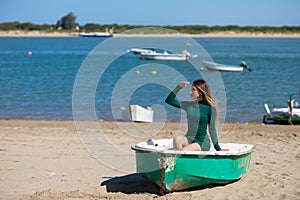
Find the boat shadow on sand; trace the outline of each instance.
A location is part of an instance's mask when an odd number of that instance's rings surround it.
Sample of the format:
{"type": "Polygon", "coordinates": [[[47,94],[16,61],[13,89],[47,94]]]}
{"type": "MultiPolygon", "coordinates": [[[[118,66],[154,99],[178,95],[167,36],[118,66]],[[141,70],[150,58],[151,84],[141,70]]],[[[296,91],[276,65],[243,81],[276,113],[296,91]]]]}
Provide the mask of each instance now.
{"type": "MultiPolygon", "coordinates": [[[[150,180],[137,173],[132,173],[134,174],[124,175],[126,176],[113,177],[103,182],[99,185],[103,186],[107,186],[106,187],[107,192],[119,192],[127,194],[140,193],[145,193],[160,194],[160,188],[154,183],[150,180]]],[[[109,178],[107,177],[102,177],[105,178],[109,178]]]]}
{"type": "MultiPolygon", "coordinates": [[[[137,173],[127,175],[118,177],[102,177],[105,178],[111,178],[103,182],[99,185],[102,186],[106,186],[107,193],[108,192],[120,192],[125,194],[142,193],[149,193],[153,194],[162,195],[160,187],[154,183],[150,180],[137,173]]],[[[196,187],[184,190],[181,190],[181,192],[199,190],[207,189],[220,186],[224,186],[235,182],[237,181],[235,181],[225,184],[214,184],[196,187]]]]}

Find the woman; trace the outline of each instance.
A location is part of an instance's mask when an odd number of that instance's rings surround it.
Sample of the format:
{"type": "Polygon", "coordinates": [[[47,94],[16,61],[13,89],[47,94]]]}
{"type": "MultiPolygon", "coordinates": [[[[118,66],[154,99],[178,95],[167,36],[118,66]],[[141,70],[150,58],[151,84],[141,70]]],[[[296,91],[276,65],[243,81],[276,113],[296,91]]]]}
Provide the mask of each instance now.
{"type": "Polygon", "coordinates": [[[176,98],[176,94],[183,88],[190,84],[189,82],[182,81],[168,96],[165,101],[167,103],[175,107],[180,108],[186,111],[187,115],[188,130],[185,136],[181,135],[175,136],[173,142],[174,149],[178,150],[201,151],[210,151],[210,141],[207,132],[207,127],[209,124],[209,133],[215,149],[219,152],[221,149],[218,143],[218,138],[215,126],[216,117],[217,117],[216,107],[212,96],[210,90],[206,81],[202,80],[197,80],[193,82],[192,88],[190,92],[192,98],[197,101],[178,101],[176,98]]]}

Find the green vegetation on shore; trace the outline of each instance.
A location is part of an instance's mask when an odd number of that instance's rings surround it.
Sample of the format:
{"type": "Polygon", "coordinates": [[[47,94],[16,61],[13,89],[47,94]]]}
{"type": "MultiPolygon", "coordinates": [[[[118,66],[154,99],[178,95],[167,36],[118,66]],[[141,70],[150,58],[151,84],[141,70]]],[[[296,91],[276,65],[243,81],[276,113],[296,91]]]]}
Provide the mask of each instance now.
{"type": "MultiPolygon", "coordinates": [[[[199,34],[219,32],[225,32],[230,31],[238,33],[300,33],[300,26],[283,26],[279,27],[269,26],[238,26],[234,25],[222,26],[216,26],[194,25],[184,25],[182,26],[152,26],[150,27],[155,27],[171,29],[177,31],[181,33],[192,34],[199,34]]],[[[52,32],[57,31],[66,32],[75,31],[70,29],[60,29],[62,30],[57,29],[55,24],[50,25],[48,24],[37,25],[39,24],[33,24],[29,22],[22,23],[18,22],[8,22],[4,23],[0,23],[0,31],[10,31],[14,30],[31,31],[37,31],[52,32]]],[[[81,32],[102,32],[107,29],[114,28],[114,33],[120,33],[129,30],[137,28],[144,28],[150,26],[137,25],[131,25],[105,24],[103,25],[91,23],[88,23],[82,26],[79,25],[76,31],[81,32]]]]}
{"type": "MultiPolygon", "coordinates": [[[[0,23],[0,31],[13,31],[17,30],[24,31],[33,31],[56,32],[58,31],[63,32],[102,32],[107,29],[113,28],[115,33],[121,33],[125,31],[130,30],[137,28],[144,28],[149,26],[139,25],[131,25],[123,24],[125,25],[111,24],[102,24],[88,23],[84,25],[80,25],[75,22],[76,18],[72,12],[64,16],[54,24],[43,24],[41,25],[37,24],[33,24],[29,22],[21,23],[17,21],[15,22],[10,22],[0,23]]],[[[300,26],[283,26],[279,27],[271,26],[239,26],[235,25],[219,26],[192,25],[191,25],[184,25],[180,26],[151,26],[151,27],[156,27],[170,29],[181,33],[190,34],[203,34],[219,32],[224,32],[247,33],[283,33],[285,34],[300,33],[300,26]]]]}

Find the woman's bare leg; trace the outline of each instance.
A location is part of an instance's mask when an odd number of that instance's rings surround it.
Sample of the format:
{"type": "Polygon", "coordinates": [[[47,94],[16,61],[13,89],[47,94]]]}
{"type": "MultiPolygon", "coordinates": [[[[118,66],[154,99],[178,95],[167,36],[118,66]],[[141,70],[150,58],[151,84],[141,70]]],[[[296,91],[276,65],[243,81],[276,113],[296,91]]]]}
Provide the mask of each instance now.
{"type": "Polygon", "coordinates": [[[187,138],[185,136],[181,135],[178,135],[173,138],[173,146],[175,150],[179,150],[192,151],[201,151],[201,148],[199,144],[195,142],[191,144],[189,144],[187,138]]]}
{"type": "Polygon", "coordinates": [[[200,145],[196,142],[193,143],[188,145],[183,148],[183,150],[190,151],[201,151],[201,149],[200,145]]]}
{"type": "Polygon", "coordinates": [[[173,140],[173,146],[175,150],[182,150],[187,146],[189,145],[188,141],[186,137],[182,135],[178,135],[174,137],[173,140]]]}

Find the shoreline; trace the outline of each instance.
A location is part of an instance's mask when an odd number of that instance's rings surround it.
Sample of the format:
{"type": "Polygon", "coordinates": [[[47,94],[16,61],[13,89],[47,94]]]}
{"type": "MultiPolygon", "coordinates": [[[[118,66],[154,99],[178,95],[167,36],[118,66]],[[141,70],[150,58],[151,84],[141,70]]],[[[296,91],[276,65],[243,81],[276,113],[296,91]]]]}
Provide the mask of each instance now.
{"type": "MultiPolygon", "coordinates": [[[[82,120],[74,121],[76,120],[71,120],[39,119],[0,119],[0,128],[2,124],[3,125],[6,125],[12,127],[16,127],[25,125],[34,126],[46,126],[50,125],[57,126],[65,126],[65,125],[69,127],[71,126],[75,128],[76,126],[74,125],[84,123],[91,124],[95,123],[107,125],[107,124],[116,125],[121,124],[125,124],[129,125],[132,124],[136,127],[147,127],[151,124],[157,124],[169,126],[175,126],[177,127],[182,126],[184,127],[188,124],[185,122],[174,122],[170,121],[162,122],[155,122],[149,123],[145,122],[143,123],[139,122],[127,121],[105,121],[99,120],[95,121],[91,120],[82,120]]],[[[277,124],[266,124],[262,122],[247,122],[243,123],[239,122],[224,122],[223,124],[219,124],[219,126],[254,126],[269,127],[276,126],[289,129],[289,127],[293,127],[300,130],[300,125],[277,124]]],[[[152,127],[156,127],[158,126],[154,126],[152,127]]]]}
{"type": "MultiPolygon", "coordinates": [[[[215,33],[195,34],[184,34],[186,33],[178,34],[114,34],[114,37],[120,38],[125,37],[181,37],[204,38],[300,38],[300,33],[261,33],[257,32],[253,33],[246,33],[226,32],[213,32],[215,33]]],[[[21,31],[17,30],[15,31],[0,31],[0,37],[79,37],[79,33],[77,32],[54,32],[32,31],[21,31]]]]}
{"type": "MultiPolygon", "coordinates": [[[[0,122],[15,122],[13,121],[20,122],[32,122],[53,123],[57,122],[58,123],[72,123],[74,124],[76,122],[89,122],[108,123],[134,123],[138,124],[139,122],[128,121],[124,120],[104,120],[100,119],[96,120],[77,120],[77,121],[73,119],[42,119],[37,118],[33,119],[15,118],[0,118],[0,122]]],[[[218,124],[221,126],[227,124],[232,124],[230,125],[239,124],[246,124],[252,125],[250,124],[258,125],[267,125],[263,122],[262,120],[260,121],[252,121],[240,122],[238,121],[234,122],[226,121],[221,124],[218,124]]],[[[173,124],[184,124],[187,122],[169,121],[164,121],[166,122],[160,121],[153,121],[152,123],[142,122],[142,124],[160,124],[164,123],[173,124]]],[[[283,125],[281,124],[275,124],[269,123],[271,124],[266,124],[269,125],[283,125]]]]}

